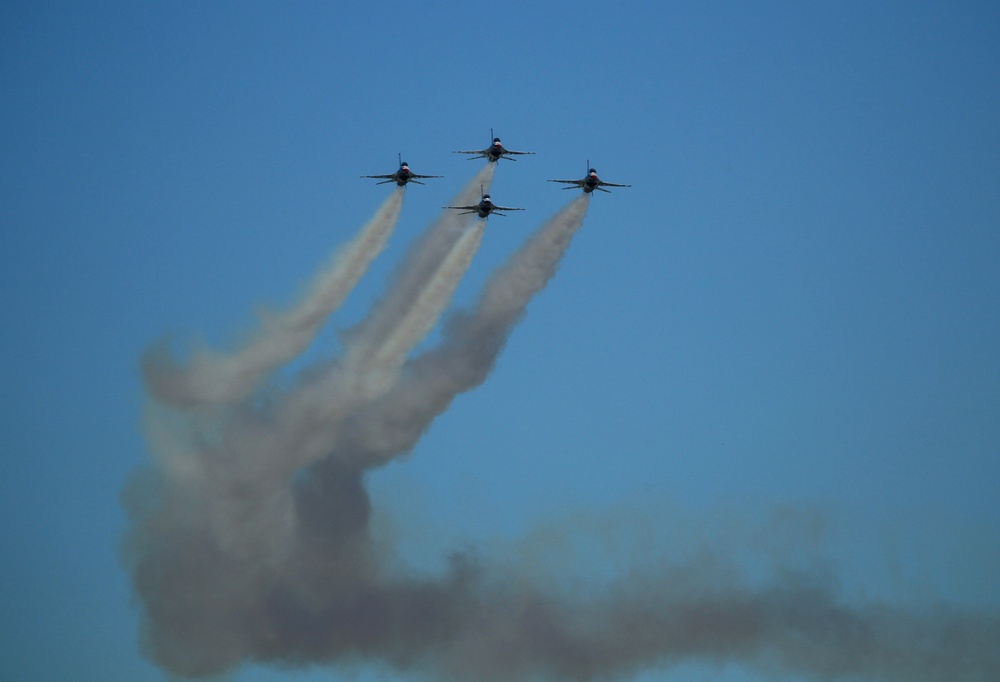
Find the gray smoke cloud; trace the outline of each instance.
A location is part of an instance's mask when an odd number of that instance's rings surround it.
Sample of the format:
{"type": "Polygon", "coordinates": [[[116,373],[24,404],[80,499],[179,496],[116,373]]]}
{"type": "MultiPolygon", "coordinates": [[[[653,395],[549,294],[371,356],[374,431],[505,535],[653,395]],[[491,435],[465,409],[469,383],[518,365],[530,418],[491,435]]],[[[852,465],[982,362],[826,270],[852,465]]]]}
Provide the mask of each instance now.
{"type": "MultiPolygon", "coordinates": [[[[261,362],[257,352],[240,351],[222,361],[224,389],[191,387],[193,367],[159,359],[144,373],[151,393],[144,426],[152,464],[133,475],[122,495],[130,522],[122,553],[142,609],[142,645],[147,656],[169,673],[190,677],[213,676],[252,661],[286,665],[379,663],[409,674],[449,680],[612,680],[684,662],[737,663],[777,676],[802,675],[810,678],[918,681],[1000,679],[1000,617],[990,609],[977,612],[939,605],[916,608],[849,601],[828,573],[777,567],[766,580],[751,580],[723,555],[700,555],[689,560],[637,566],[617,578],[574,591],[522,568],[487,560],[472,551],[454,552],[441,574],[424,575],[405,570],[393,547],[376,536],[365,474],[408,452],[457,395],[482,384],[533,297],[551,280],[585,216],[591,198],[582,194],[544,224],[490,277],[475,304],[446,318],[438,346],[414,356],[412,351],[442,316],[482,237],[484,223],[446,213],[411,249],[383,297],[361,323],[345,333],[343,356],[310,369],[287,391],[267,390],[267,375],[301,350],[318,329],[314,316],[291,310],[287,318],[310,324],[278,325],[255,337],[282,349],[261,362]]],[[[455,200],[471,204],[493,177],[490,163],[455,200]]],[[[559,568],[571,576],[572,561],[559,568]]]]}

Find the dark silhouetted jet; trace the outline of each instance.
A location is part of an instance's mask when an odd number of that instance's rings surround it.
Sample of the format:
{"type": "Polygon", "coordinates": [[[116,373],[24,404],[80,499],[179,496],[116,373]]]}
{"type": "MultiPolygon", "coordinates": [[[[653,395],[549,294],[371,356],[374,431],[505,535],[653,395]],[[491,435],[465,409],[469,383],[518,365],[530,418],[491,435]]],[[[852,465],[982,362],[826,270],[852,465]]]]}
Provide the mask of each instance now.
{"type": "Polygon", "coordinates": [[[359,177],[366,178],[379,179],[383,181],[375,184],[386,184],[390,182],[394,182],[400,187],[405,186],[408,182],[412,182],[423,185],[417,178],[425,179],[426,178],[441,178],[444,176],[425,175],[421,175],[411,172],[407,163],[402,161],[400,153],[399,157],[400,167],[395,173],[383,175],[368,175],[359,177]]]}
{"type": "MultiPolygon", "coordinates": [[[[510,160],[515,160],[510,155],[520,155],[535,154],[535,152],[515,151],[509,150],[503,147],[499,138],[494,136],[492,145],[486,149],[480,150],[474,150],[456,151],[452,153],[470,154],[475,155],[470,157],[470,159],[485,158],[490,162],[496,162],[502,158],[506,158],[510,160]]],[[[491,128],[491,136],[493,136],[493,131],[491,128]]]]}
{"type": "Polygon", "coordinates": [[[482,194],[481,200],[478,204],[465,206],[446,206],[441,208],[463,210],[459,215],[478,213],[478,217],[484,219],[493,214],[504,217],[506,217],[501,211],[520,211],[525,209],[498,206],[492,202],[489,194],[482,194]]]}
{"type": "MultiPolygon", "coordinates": [[[[573,185],[572,187],[565,187],[561,189],[567,189],[582,188],[585,193],[591,193],[595,190],[609,192],[609,190],[603,189],[604,186],[619,187],[630,187],[630,185],[605,182],[599,179],[595,168],[589,168],[588,173],[583,179],[577,180],[548,180],[551,182],[563,183],[573,185]]],[[[589,159],[586,164],[589,167],[589,159]]]]}

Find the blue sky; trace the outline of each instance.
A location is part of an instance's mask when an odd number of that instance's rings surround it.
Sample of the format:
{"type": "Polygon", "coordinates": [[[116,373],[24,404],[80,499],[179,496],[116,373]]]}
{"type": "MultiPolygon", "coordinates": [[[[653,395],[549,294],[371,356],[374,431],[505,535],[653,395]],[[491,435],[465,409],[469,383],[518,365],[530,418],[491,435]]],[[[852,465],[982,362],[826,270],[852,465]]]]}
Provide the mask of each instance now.
{"type": "MultiPolygon", "coordinates": [[[[991,3],[507,3],[490,6],[453,2],[382,4],[9,3],[0,10],[2,299],[3,445],[0,664],[10,679],[168,679],[140,650],[142,606],[119,554],[130,523],[121,500],[127,480],[150,465],[139,357],[167,334],[182,358],[197,338],[219,350],[231,349],[256,326],[255,309],[289,307],[327,258],[369,221],[393,190],[357,176],[395,171],[397,152],[419,173],[446,176],[409,189],[389,245],[302,357],[272,380],[277,387],[342,350],[341,336],[383,296],[398,262],[484,164],[450,152],[487,146],[491,127],[509,148],[538,152],[495,169],[494,200],[528,210],[491,220],[453,304],[470,307],[488,278],[538,227],[578,196],[545,180],[582,177],[588,160],[606,180],[633,186],[594,197],[555,278],[531,302],[484,385],[455,399],[409,454],[367,475],[377,531],[417,573],[440,574],[449,552],[471,548],[499,573],[585,592],[635,572],[696,564],[708,554],[750,586],[792,566],[850,603],[983,610],[995,624],[1000,604],[1000,285],[1000,11],[991,3]]],[[[682,656],[645,672],[648,679],[801,680],[807,671],[765,668],[745,658],[682,656]]],[[[304,668],[246,663],[225,679],[252,681],[330,679],[354,670],[365,679],[421,679],[380,662],[341,661],[304,668]]],[[[441,340],[435,330],[416,353],[441,340]]]]}

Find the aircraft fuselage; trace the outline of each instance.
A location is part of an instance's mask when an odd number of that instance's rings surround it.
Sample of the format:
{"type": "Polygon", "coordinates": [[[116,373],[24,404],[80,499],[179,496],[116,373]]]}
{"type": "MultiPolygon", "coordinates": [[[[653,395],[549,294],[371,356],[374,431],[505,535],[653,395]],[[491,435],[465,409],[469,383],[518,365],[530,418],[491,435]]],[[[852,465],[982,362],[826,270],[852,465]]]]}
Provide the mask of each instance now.
{"type": "Polygon", "coordinates": [[[489,150],[488,154],[488,158],[490,162],[497,162],[503,155],[505,151],[503,147],[499,143],[495,143],[489,150]]]}

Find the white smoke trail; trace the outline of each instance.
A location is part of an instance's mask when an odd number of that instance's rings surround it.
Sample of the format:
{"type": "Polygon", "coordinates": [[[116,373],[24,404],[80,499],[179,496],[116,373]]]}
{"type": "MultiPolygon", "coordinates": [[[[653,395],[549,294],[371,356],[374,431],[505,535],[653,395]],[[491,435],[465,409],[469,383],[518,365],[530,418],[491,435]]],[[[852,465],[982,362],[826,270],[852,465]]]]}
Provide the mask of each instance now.
{"type": "MultiPolygon", "coordinates": [[[[380,343],[398,323],[420,294],[422,288],[439,268],[440,264],[451,252],[454,245],[466,231],[468,219],[457,211],[447,210],[424,234],[402,262],[387,293],[373,308],[363,321],[354,328],[344,332],[345,345],[356,350],[380,343]]],[[[481,192],[488,192],[495,172],[495,164],[488,163],[452,201],[452,205],[471,205],[479,202],[481,192]]]]}
{"type": "Polygon", "coordinates": [[[365,378],[363,394],[366,400],[371,400],[383,393],[395,380],[406,356],[431,330],[443,313],[460,281],[468,269],[481,243],[486,223],[482,219],[464,232],[426,285],[420,289],[419,293],[395,327],[377,347],[370,349],[368,353],[354,355],[349,348],[346,360],[347,371],[365,378]]]}
{"type": "Polygon", "coordinates": [[[332,365],[316,378],[288,397],[274,421],[282,439],[279,449],[287,454],[283,459],[288,474],[330,454],[335,448],[343,432],[342,424],[346,418],[357,419],[357,413],[391,389],[398,380],[400,369],[408,354],[432,329],[449,303],[456,288],[468,269],[481,243],[485,228],[485,221],[479,221],[473,226],[466,228],[436,268],[425,272],[426,281],[408,291],[412,300],[394,325],[384,324],[384,338],[349,344],[343,360],[332,365]]]}
{"type": "MultiPolygon", "coordinates": [[[[286,466],[293,471],[326,455],[333,449],[341,434],[340,423],[359,405],[371,401],[393,384],[406,354],[429,332],[444,310],[481,243],[483,226],[469,227],[468,217],[448,210],[411,247],[398,269],[386,294],[354,329],[345,331],[345,358],[321,370],[296,392],[286,398],[276,420],[283,438],[286,466]]],[[[487,164],[453,200],[452,204],[471,205],[493,180],[494,164],[487,164]]]]}
{"type": "Polygon", "coordinates": [[[340,306],[376,257],[383,251],[396,225],[403,202],[404,188],[398,187],[390,196],[372,219],[353,240],[336,253],[328,265],[320,271],[299,303],[284,313],[262,316],[261,327],[245,345],[233,354],[223,354],[200,348],[192,356],[187,367],[181,368],[162,344],[142,358],[147,387],[158,399],[175,405],[188,406],[200,404],[230,404],[246,398],[269,373],[301,354],[314,338],[329,315],[340,306]]]}
{"type": "Polygon", "coordinates": [[[444,327],[442,344],[408,362],[402,381],[393,387],[384,398],[353,417],[348,449],[351,461],[369,461],[374,466],[411,449],[435,417],[446,409],[456,395],[480,385],[489,374],[511,331],[524,315],[528,304],[553,276],[574,235],[582,225],[590,199],[589,195],[581,195],[534,233],[488,281],[473,310],[454,314],[444,327]],[[359,459],[358,450],[368,453],[359,459]]]}

